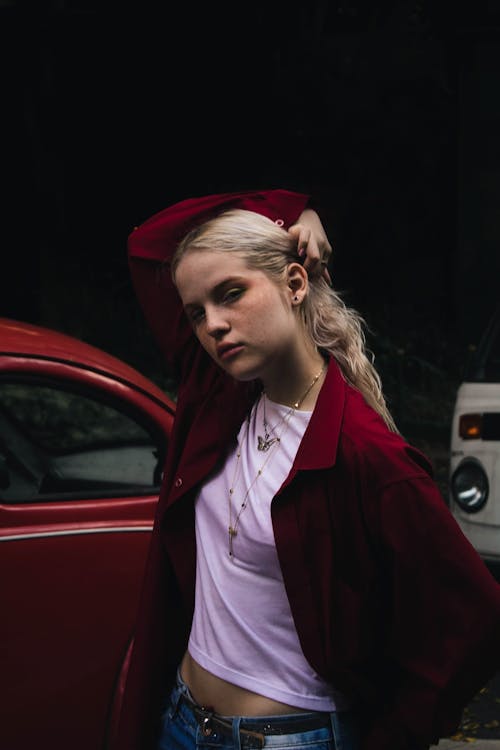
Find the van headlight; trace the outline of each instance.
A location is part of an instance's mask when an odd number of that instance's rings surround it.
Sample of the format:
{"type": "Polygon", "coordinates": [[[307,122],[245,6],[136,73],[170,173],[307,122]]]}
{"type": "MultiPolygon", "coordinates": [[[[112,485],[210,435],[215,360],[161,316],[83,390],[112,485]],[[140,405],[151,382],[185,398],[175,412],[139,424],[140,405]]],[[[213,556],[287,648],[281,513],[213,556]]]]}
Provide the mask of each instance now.
{"type": "Polygon", "coordinates": [[[457,468],[454,472],[451,478],[451,490],[453,499],[461,509],[468,513],[474,513],[480,511],[485,505],[487,501],[489,493],[489,485],[488,478],[481,464],[477,460],[465,459],[457,468]]]}

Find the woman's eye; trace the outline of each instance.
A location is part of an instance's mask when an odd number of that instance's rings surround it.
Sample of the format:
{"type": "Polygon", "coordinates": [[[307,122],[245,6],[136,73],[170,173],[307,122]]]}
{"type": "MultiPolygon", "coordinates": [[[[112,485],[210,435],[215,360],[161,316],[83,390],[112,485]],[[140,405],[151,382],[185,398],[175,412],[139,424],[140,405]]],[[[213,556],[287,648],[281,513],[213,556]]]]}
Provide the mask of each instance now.
{"type": "Polygon", "coordinates": [[[189,316],[191,324],[195,325],[199,324],[202,320],[204,316],[204,313],[202,309],[198,309],[200,310],[195,310],[191,312],[189,316]]]}
{"type": "Polygon", "coordinates": [[[243,292],[243,289],[239,288],[229,289],[224,295],[223,298],[223,302],[230,302],[234,301],[240,297],[243,292]]]}

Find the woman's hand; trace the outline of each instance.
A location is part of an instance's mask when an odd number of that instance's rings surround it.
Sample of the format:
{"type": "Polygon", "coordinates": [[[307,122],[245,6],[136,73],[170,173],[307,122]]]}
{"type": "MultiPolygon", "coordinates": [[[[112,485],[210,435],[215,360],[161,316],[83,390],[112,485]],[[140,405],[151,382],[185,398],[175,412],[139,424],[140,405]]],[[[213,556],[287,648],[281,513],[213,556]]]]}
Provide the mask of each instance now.
{"type": "Polygon", "coordinates": [[[318,214],[312,209],[305,209],[299,217],[297,222],[289,228],[289,234],[297,240],[298,248],[298,254],[301,258],[305,256],[304,267],[310,276],[319,275],[323,275],[326,281],[331,285],[331,278],[328,269],[328,265],[332,252],[332,248],[329,242],[318,214]]]}

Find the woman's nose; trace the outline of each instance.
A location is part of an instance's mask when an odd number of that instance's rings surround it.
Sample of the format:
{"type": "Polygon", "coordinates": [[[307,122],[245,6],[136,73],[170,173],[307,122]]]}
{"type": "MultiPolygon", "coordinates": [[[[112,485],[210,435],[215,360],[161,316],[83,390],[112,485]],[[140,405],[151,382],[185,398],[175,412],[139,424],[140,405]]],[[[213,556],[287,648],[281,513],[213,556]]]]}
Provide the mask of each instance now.
{"type": "Polygon", "coordinates": [[[223,311],[218,308],[205,309],[206,332],[210,335],[216,337],[222,333],[228,331],[230,327],[225,315],[224,316],[223,311]]]}

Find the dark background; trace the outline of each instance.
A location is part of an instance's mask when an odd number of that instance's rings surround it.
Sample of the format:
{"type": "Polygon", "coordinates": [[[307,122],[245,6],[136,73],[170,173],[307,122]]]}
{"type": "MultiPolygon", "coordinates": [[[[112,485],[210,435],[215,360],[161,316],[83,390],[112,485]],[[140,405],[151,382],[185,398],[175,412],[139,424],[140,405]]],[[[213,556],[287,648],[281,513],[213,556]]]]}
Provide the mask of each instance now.
{"type": "MultiPolygon", "coordinates": [[[[434,462],[438,482],[446,496],[451,411],[466,361],[498,302],[500,269],[500,0],[460,3],[435,0],[359,0],[232,3],[133,3],[0,0],[2,222],[1,227],[0,315],[55,327],[102,347],[129,362],[169,390],[172,386],[134,298],[127,269],[126,240],[133,227],[170,203],[195,195],[238,189],[283,187],[312,193],[321,206],[321,215],[334,249],[332,277],[348,303],[359,309],[369,325],[368,341],[398,425],[434,462]]],[[[464,734],[498,735],[488,723],[498,714],[498,679],[477,704],[472,703],[462,726],[464,734]]]]}
{"type": "MultiPolygon", "coordinates": [[[[500,220],[498,209],[500,190],[500,2],[493,0],[464,4],[426,0],[358,0],[192,4],[55,1],[30,3],[0,0],[0,54],[2,58],[3,200],[0,314],[54,327],[81,337],[122,357],[168,388],[168,379],[132,293],[126,259],[126,239],[133,227],[170,203],[193,195],[244,188],[283,187],[311,192],[322,206],[321,215],[334,248],[332,277],[348,303],[361,311],[369,327],[368,341],[398,423],[411,439],[447,446],[451,408],[469,350],[478,340],[498,300],[500,220]]],[[[443,481],[447,467],[437,458],[443,481]]]]}

